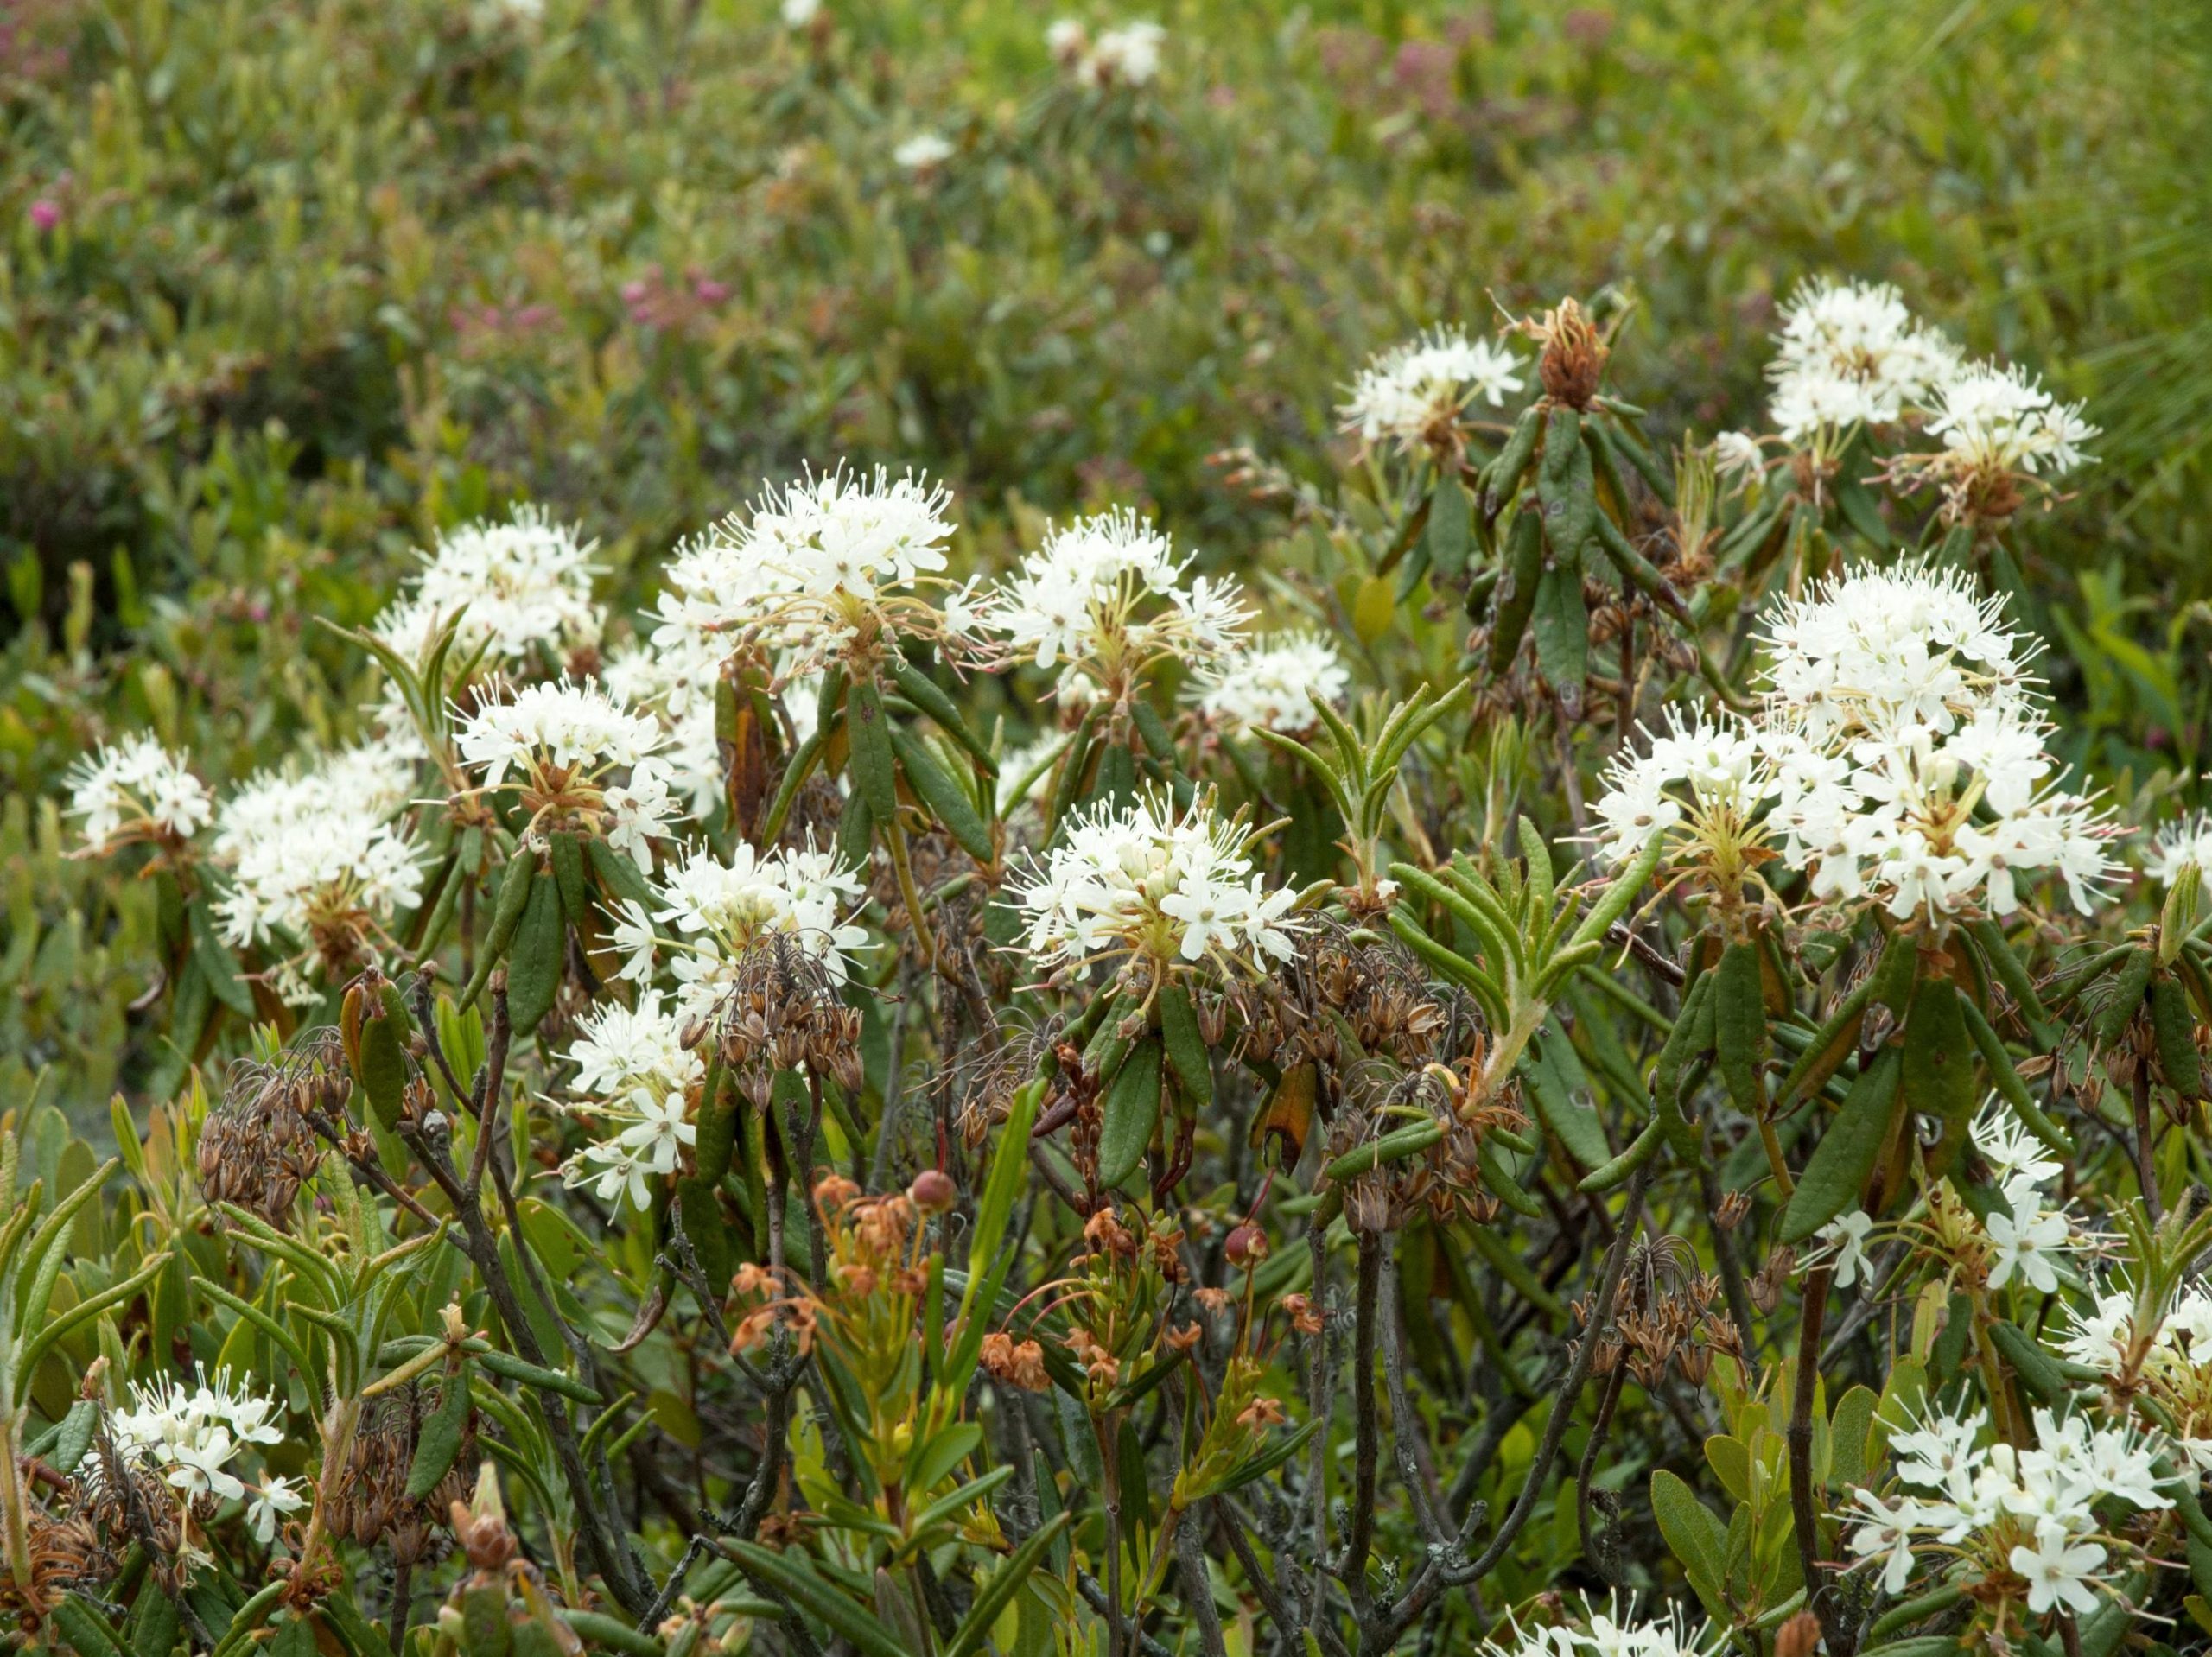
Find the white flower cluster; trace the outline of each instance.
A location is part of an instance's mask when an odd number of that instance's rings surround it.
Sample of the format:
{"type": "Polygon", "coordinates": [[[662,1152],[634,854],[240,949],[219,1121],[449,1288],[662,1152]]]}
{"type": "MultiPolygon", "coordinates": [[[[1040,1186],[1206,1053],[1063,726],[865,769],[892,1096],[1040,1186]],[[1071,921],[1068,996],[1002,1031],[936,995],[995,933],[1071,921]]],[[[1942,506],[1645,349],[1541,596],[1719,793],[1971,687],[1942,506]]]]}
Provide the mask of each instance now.
{"type": "Polygon", "coordinates": [[[868,632],[934,633],[942,628],[934,604],[918,588],[941,578],[954,525],[950,493],[912,473],[893,479],[881,467],[867,477],[839,469],[764,492],[747,517],[734,514],[680,550],[668,575],[673,592],[661,599],[654,643],[661,651],[687,652],[693,665],[709,658],[718,666],[728,648],[702,652],[714,634],[751,638],[796,655],[793,670],[801,671],[868,632]]]}
{"type": "Polygon", "coordinates": [[[1896,917],[1949,915],[1977,903],[2002,916],[2018,905],[2018,877],[2047,871],[2062,878],[2076,908],[2089,913],[2109,862],[2110,822],[2088,800],[2047,783],[2056,765],[2046,746],[2050,727],[2031,689],[2018,639],[2002,627],[2003,600],[1980,596],[1967,574],[1903,566],[1856,570],[1777,610],[1767,628],[1769,695],[1761,718],[1783,781],[1771,820],[1791,865],[1807,871],[1814,896],[1839,903],[1874,897],[1896,917]]]}
{"type": "Polygon", "coordinates": [[[1957,368],[1960,355],[1951,341],[1912,317],[1894,286],[1820,278],[1800,285],[1785,305],[1769,375],[1776,384],[1769,414],[1780,435],[1795,444],[1810,436],[1894,422],[1909,409],[1917,409],[1957,368]]]}
{"type": "Polygon", "coordinates": [[[588,1141],[563,1165],[563,1184],[571,1188],[588,1185],[598,1201],[613,1203],[626,1198],[642,1213],[651,1208],[656,1175],[664,1178],[676,1171],[683,1150],[696,1143],[697,1128],[689,1115],[687,1095],[680,1087],[637,1085],[616,1101],[591,1106],[591,1114],[614,1129],[611,1135],[588,1141]]]}
{"type": "Polygon", "coordinates": [[[1595,803],[1601,850],[1616,865],[1631,861],[1657,835],[1712,848],[1757,839],[1756,819],[1778,790],[1778,778],[1755,730],[1743,720],[1669,708],[1664,732],[1645,732],[1647,750],[1640,755],[1625,746],[1610,765],[1604,779],[1606,790],[1595,803]]]}
{"type": "Polygon", "coordinates": [[[2093,1287],[2088,1311],[2075,1310],[2055,1344],[2063,1358],[2093,1368],[2115,1384],[2118,1395],[2153,1409],[2172,1433],[2177,1446],[2200,1476],[2212,1473],[2212,1289],[2201,1280],[2187,1285],[2164,1307],[2145,1308],[2129,1286],[2093,1287]]]}
{"type": "Polygon", "coordinates": [[[2212,812],[2199,812],[2162,830],[2155,838],[2145,860],[2147,873],[2154,879],[2171,886],[2186,866],[2193,864],[2201,870],[2212,869],[2212,812]]]}
{"type": "Polygon", "coordinates": [[[1946,453],[1958,469],[1971,472],[2012,472],[2056,475],[2073,470],[2086,459],[2080,446],[2098,433],[2082,419],[2081,405],[2062,405],[2024,369],[1978,362],[1962,368],[1936,390],[1929,430],[1943,440],[1946,453]]]}
{"type": "Polygon", "coordinates": [[[692,847],[654,882],[657,907],[651,912],[634,901],[626,903],[613,942],[627,957],[622,976],[642,983],[651,979],[658,951],[668,949],[677,986],[674,1015],[679,1025],[709,1013],[721,999],[745,956],[763,944],[783,939],[822,962],[837,982],[846,979],[849,956],[867,945],[867,932],[847,919],[865,893],[860,873],[840,866],[833,853],[784,848],[763,854],[741,842],[724,862],[705,847],[692,847]],[[652,922],[671,926],[677,936],[671,944],[656,937],[652,922]]]}
{"type": "MultiPolygon", "coordinates": [[[[224,938],[238,948],[259,943],[280,932],[303,944],[342,930],[356,942],[422,898],[423,854],[398,815],[407,803],[416,771],[411,746],[401,740],[376,740],[339,752],[299,772],[271,771],[251,779],[222,803],[212,843],[213,856],[228,871],[228,883],[214,903],[224,938]]],[[[286,979],[287,1000],[311,996],[308,985],[286,979]]]]}
{"type": "Polygon", "coordinates": [[[482,645],[489,660],[510,666],[524,663],[541,649],[564,651],[598,643],[603,625],[603,615],[591,596],[595,543],[582,541],[574,527],[556,522],[538,506],[521,505],[504,522],[478,520],[443,536],[428,555],[410,594],[379,616],[373,631],[406,660],[416,659],[434,625],[461,614],[455,646],[463,656],[482,645]]]}
{"type": "MultiPolygon", "coordinates": [[[[2051,1293],[2060,1286],[2060,1267],[2071,1253],[2074,1241],[2072,1220],[2067,1204],[2050,1205],[2043,1187],[2063,1171],[2007,1108],[1993,1102],[1972,1123],[1973,1141],[1994,1172],[2005,1207],[1974,1222],[1985,1245],[1988,1287],[2001,1290],[2017,1279],[2037,1292],[2051,1293]]],[[[1869,1268],[1866,1248],[1874,1223],[1862,1210],[1853,1209],[1829,1222],[1819,1234],[1838,1287],[1851,1288],[1869,1268]]]]}
{"type": "Polygon", "coordinates": [[[660,991],[648,987],[640,994],[634,1011],[611,999],[600,1003],[582,1016],[566,1057],[577,1069],[571,1085],[580,1093],[602,1096],[624,1095],[638,1088],[683,1090],[703,1079],[704,1065],[697,1052],[683,1044],[684,1025],[671,1008],[664,1008],[660,991]]]}
{"type": "Polygon", "coordinates": [[[1531,1630],[1511,1628],[1510,1643],[1491,1639],[1481,1647],[1484,1657],[1711,1657],[1725,1645],[1725,1636],[1707,1624],[1700,1634],[1693,1636],[1679,1606],[1659,1617],[1637,1620],[1632,1599],[1625,1613],[1617,1600],[1610,1599],[1601,1611],[1585,1600],[1580,1628],[1563,1623],[1531,1630]]]}
{"type": "MultiPolygon", "coordinates": [[[[249,1487],[232,1469],[249,1446],[283,1443],[284,1435],[276,1423],[281,1409],[276,1400],[232,1384],[227,1370],[209,1381],[203,1369],[190,1388],[168,1377],[130,1386],[130,1404],[111,1413],[108,1425],[116,1449],[124,1459],[149,1463],[188,1503],[202,1497],[232,1501],[245,1496],[249,1487]]],[[[260,1482],[249,1508],[249,1521],[263,1543],[272,1540],[278,1517],[305,1507],[305,1497],[284,1477],[270,1476],[260,1482]]]]}
{"type": "Polygon", "coordinates": [[[1707,849],[1771,841],[1788,867],[1806,873],[1812,897],[1831,903],[1880,902],[1895,918],[1950,917],[1977,905],[2000,917],[2018,907],[2020,877],[2055,873],[2086,914],[2109,871],[2110,822],[2088,799],[2056,789],[2044,718],[2015,637],[2002,628],[2002,599],[1979,597],[1967,575],[1907,567],[1858,569],[1778,608],[1767,620],[1766,699],[1756,721],[1675,715],[1645,756],[1617,760],[1596,810],[1607,856],[1625,862],[1656,835],[1675,832],[1707,849]]]}
{"type": "Polygon", "coordinates": [[[1148,668],[1171,659],[1203,670],[1227,656],[1251,616],[1237,582],[1189,575],[1191,559],[1179,558],[1167,537],[1125,510],[1090,517],[1049,532],[1042,547],[1027,556],[1020,569],[984,591],[972,581],[946,606],[947,625],[972,641],[976,655],[995,669],[1025,662],[1040,669],[1061,668],[1058,696],[1070,703],[1124,696],[1148,668]]]}
{"type": "Polygon", "coordinates": [[[595,683],[575,684],[564,677],[512,690],[500,685],[460,727],[456,742],[464,762],[481,771],[486,787],[499,787],[513,774],[519,780],[536,828],[577,812],[596,814],[596,826],[614,848],[650,868],[652,839],[666,835],[678,813],[671,796],[668,771],[658,756],[666,739],[657,719],[628,708],[595,683]],[[626,782],[613,781],[616,772],[626,773],[626,782]]]}
{"type": "Polygon", "coordinates": [[[1094,41],[1082,21],[1064,17],[1052,22],[1046,31],[1046,46],[1055,59],[1080,85],[1100,89],[1117,86],[1140,87],[1151,84],[1158,77],[1167,33],[1164,27],[1152,21],[1134,21],[1104,30],[1094,41]]]}
{"type": "Polygon", "coordinates": [[[2156,1466],[2163,1442],[2129,1425],[2094,1425],[2082,1414],[2061,1419],[2039,1408],[2032,1415],[2036,1443],[2026,1449],[1993,1440],[1986,1413],[1930,1413],[1918,1426],[1893,1437],[1890,1446],[1903,1492],[1889,1498],[1863,1489],[1853,1495],[1850,1547],[1862,1562],[1881,1561],[1883,1591],[1899,1596],[1911,1579],[1919,1554],[1946,1564],[1961,1554],[1980,1565],[1985,1576],[2005,1571],[2026,1580],[2026,1609],[2037,1616],[2058,1609],[2081,1616],[2097,1609],[2096,1587],[2105,1583],[2108,1554],[2097,1505],[2111,1501],[2140,1511],[2171,1508],[2156,1466]]]}
{"type": "MultiPolygon", "coordinates": [[[[1978,486],[2022,478],[2055,478],[2084,463],[2083,444],[2098,434],[2078,406],[2061,403],[2024,369],[1966,360],[1952,341],[1913,318],[1893,286],[1821,278],[1801,285],[1786,305],[1770,375],[1775,383],[1769,416],[1785,441],[1832,459],[1861,427],[1892,424],[1909,416],[1923,417],[1942,450],[1902,454],[1892,461],[1893,476],[1942,485],[1955,505],[1967,500],[1978,486]]],[[[1738,469],[1755,458],[1732,445],[1726,461],[1738,469]]],[[[1996,493],[2013,499],[2010,484],[1996,493]]]]}
{"type": "Polygon", "coordinates": [[[1291,914],[1296,894],[1286,889],[1267,891],[1245,848],[1243,830],[1200,805],[1178,818],[1154,799],[1118,810],[1106,804],[1072,817],[1034,878],[1010,887],[1010,896],[1028,922],[1028,953],[1046,966],[1076,966],[1117,955],[1143,956],[1164,971],[1176,963],[1211,963],[1225,971],[1266,972],[1270,963],[1290,960],[1298,924],[1291,914]]]}
{"type": "Polygon", "coordinates": [[[1312,697],[1333,704],[1343,702],[1351,677],[1332,641],[1318,632],[1305,631],[1259,637],[1238,646],[1199,679],[1198,707],[1207,719],[1228,727],[1267,729],[1294,736],[1312,730],[1319,721],[1312,697]]]}
{"type": "Polygon", "coordinates": [[[214,807],[207,789],[188,768],[184,758],[169,753],[154,737],[140,733],[102,747],[79,762],[69,778],[72,794],[69,813],[82,819],[81,829],[87,851],[99,854],[141,839],[185,841],[212,820],[214,807]]]}
{"type": "MultiPolygon", "coordinates": [[[[721,796],[725,778],[715,724],[713,679],[719,664],[719,647],[709,635],[693,634],[693,649],[633,642],[617,650],[602,663],[598,681],[617,701],[658,715],[666,740],[656,759],[665,770],[671,790],[685,800],[693,817],[707,818],[721,796]]],[[[802,697],[793,706],[811,716],[812,704],[802,697]]]]}
{"type": "Polygon", "coordinates": [[[1344,429],[1356,434],[1364,446],[1391,439],[1409,450],[1421,446],[1456,422],[1463,409],[1478,396],[1494,408],[1523,388],[1519,360],[1506,346],[1487,340],[1471,340],[1458,327],[1440,327],[1375,357],[1357,378],[1338,412],[1344,429]]]}
{"type": "Polygon", "coordinates": [[[900,167],[913,172],[927,172],[938,168],[955,154],[954,146],[939,133],[924,130],[904,139],[893,149],[893,159],[900,167]]]}

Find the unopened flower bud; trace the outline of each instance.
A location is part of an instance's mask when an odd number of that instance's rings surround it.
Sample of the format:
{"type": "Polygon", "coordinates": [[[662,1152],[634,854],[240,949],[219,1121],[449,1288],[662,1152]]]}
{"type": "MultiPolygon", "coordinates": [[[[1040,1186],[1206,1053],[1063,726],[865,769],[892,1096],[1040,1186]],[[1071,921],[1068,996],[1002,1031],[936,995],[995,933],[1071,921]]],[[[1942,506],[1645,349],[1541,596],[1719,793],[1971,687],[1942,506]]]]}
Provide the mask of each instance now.
{"type": "Polygon", "coordinates": [[[1270,1250],[1266,1235],[1255,1225],[1248,1222],[1240,1224],[1231,1230],[1224,1244],[1224,1252],[1229,1262],[1241,1268],[1249,1267],[1266,1259],[1270,1250]]]}
{"type": "Polygon", "coordinates": [[[957,1189],[951,1178],[941,1170],[931,1169],[919,1173],[910,1186],[908,1195],[917,1209],[925,1214],[938,1214],[950,1211],[957,1200],[957,1189]]]}

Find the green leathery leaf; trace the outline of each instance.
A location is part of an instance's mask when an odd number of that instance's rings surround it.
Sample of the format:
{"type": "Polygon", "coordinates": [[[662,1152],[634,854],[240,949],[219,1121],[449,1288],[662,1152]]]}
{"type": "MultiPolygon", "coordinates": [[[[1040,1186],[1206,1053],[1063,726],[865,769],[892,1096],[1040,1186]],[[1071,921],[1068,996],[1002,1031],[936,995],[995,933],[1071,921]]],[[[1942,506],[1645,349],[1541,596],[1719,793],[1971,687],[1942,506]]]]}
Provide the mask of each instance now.
{"type": "Polygon", "coordinates": [[[1568,1046],[1566,1036],[1555,1025],[1547,1025],[1524,1051],[1519,1067],[1533,1097],[1539,1120],[1586,1171],[1611,1161],[1614,1153],[1605,1137],[1604,1126],[1594,1106],[1577,1100],[1560,1063],[1560,1050],[1568,1046]]]}
{"type": "Polygon", "coordinates": [[[2113,987],[2110,998],[2101,1005],[2094,1030],[2100,1047],[2116,1045],[2147,993],[2156,962],[2156,951],[2147,945],[2139,945],[2131,951],[2113,976],[2113,987]]]}
{"type": "Polygon", "coordinates": [[[851,768],[856,789],[877,824],[888,825],[897,809],[895,753],[891,741],[888,715],[882,703],[880,690],[872,681],[853,684],[847,696],[846,718],[851,768]]]}
{"type": "Polygon", "coordinates": [[[1758,944],[1753,940],[1738,940],[1727,945],[1713,974],[1714,1062],[1735,1107],[1748,1115],[1758,1115],[1765,1103],[1761,1069],[1767,1054],[1769,1043],[1758,944]]]}
{"type": "Polygon", "coordinates": [[[976,734],[949,695],[926,673],[894,652],[889,657],[887,666],[900,694],[928,716],[976,759],[986,775],[996,778],[999,765],[987,746],[976,734]]]}
{"type": "Polygon", "coordinates": [[[2069,1396],[2072,1389],[2055,1362],[2031,1337],[2012,1323],[1999,1318],[1988,1325],[1992,1342],[2029,1392],[2040,1402],[2056,1405],[2069,1396]]]}
{"type": "Polygon", "coordinates": [[[1588,617],[1583,600],[1580,572],[1560,562],[1545,569],[1539,581],[1530,625],[1535,642],[1539,674],[1570,710],[1579,709],[1587,670],[1588,617]]]}
{"type": "Polygon", "coordinates": [[[519,848],[503,870],[499,891],[494,902],[492,923],[477,955],[474,972],[457,1002],[458,1008],[465,1012],[478,997],[502,958],[524,915],[535,886],[538,860],[534,850],[519,848]]]}
{"type": "Polygon", "coordinates": [[[989,829],[971,797],[942,765],[925,743],[894,725],[887,727],[891,746],[912,791],[965,851],[979,862],[988,864],[995,852],[989,829]]]}
{"type": "Polygon", "coordinates": [[[1202,1037],[1190,994],[1179,981],[1171,978],[1160,987],[1158,998],[1159,1025],[1165,1051],[1175,1072],[1184,1099],[1195,1107],[1203,1108],[1212,1101],[1212,1070],[1210,1055],[1202,1037]]]}
{"type": "Polygon", "coordinates": [[[2014,949],[1993,920],[1983,917],[1970,923],[1968,929],[1991,969],[2030,1021],[2041,1021],[2046,1015],[2032,980],[2014,949]]]}
{"type": "Polygon", "coordinates": [[[1703,1504],[1688,1484],[1674,1474],[1661,1470],[1651,1476],[1650,1490],[1653,1510],[1662,1533],[1710,1615],[1717,1619],[1728,1619],[1733,1615],[1724,1591],[1727,1579],[1727,1527],[1703,1504]]]}
{"type": "Polygon", "coordinates": [[[207,895],[203,892],[194,898],[187,909],[193,960],[217,1000],[243,1019],[251,1020],[257,1014],[251,990],[240,972],[235,955],[217,933],[207,895]]]}
{"type": "Polygon", "coordinates": [[[508,1003],[512,1028],[518,1037],[531,1033],[550,1009],[563,972],[565,933],[562,902],[556,880],[533,881],[528,904],[515,932],[508,963],[508,1003]]]}
{"type": "Polygon", "coordinates": [[[1053,1515],[1032,1533],[976,1590],[967,1614],[943,1649],[943,1657],[970,1657],[982,1649],[999,1616],[1012,1602],[1071,1521],[1065,1512],[1053,1515]]]}
{"type": "Polygon", "coordinates": [[[549,860],[563,911],[572,924],[582,925],[589,920],[583,855],[578,835],[573,829],[556,829],[548,837],[549,860]]]}
{"type": "Polygon", "coordinates": [[[1522,1179],[1503,1164],[1493,1136],[1485,1134],[1476,1142],[1477,1164],[1487,1189],[1516,1212],[1528,1218],[1541,1217],[1546,1211],[1541,1203],[1527,1187],[1522,1179]]]}
{"type": "Polygon", "coordinates": [[[709,1062],[702,1089],[693,1152],[695,1166],[700,1177],[710,1183],[718,1182],[728,1171],[732,1160],[741,1107],[734,1078],[716,1057],[709,1062]]]}
{"type": "Polygon", "coordinates": [[[824,1624],[867,1657],[916,1657],[879,1619],[798,1561],[752,1542],[733,1540],[723,1545],[727,1552],[753,1580],[779,1590],[799,1609],[824,1624]]]}
{"type": "Polygon", "coordinates": [[[381,1002],[363,1019],[356,1078],[378,1122],[388,1132],[395,1130],[401,1117],[409,1070],[404,1032],[410,1028],[403,1013],[395,1019],[388,1004],[381,1002]]]}
{"type": "Polygon", "coordinates": [[[428,1496],[452,1467],[458,1454],[470,1411],[465,1360],[459,1368],[448,1368],[443,1379],[439,1406],[419,1425],[415,1455],[410,1463],[405,1489],[408,1499],[417,1501],[428,1496]]]}
{"type": "Polygon", "coordinates": [[[1502,675],[1510,667],[1529,628],[1543,574],[1543,541],[1541,521],[1536,513],[1524,509],[1515,519],[1508,536],[1504,571],[1493,593],[1488,664],[1492,676],[1502,675]]]}
{"type": "Polygon", "coordinates": [[[1897,1048],[1888,1047],[1864,1070],[1826,1130],[1802,1174],[1782,1218],[1780,1241],[1792,1244],[1810,1236],[1854,1204],[1880,1157],[1898,1100],[1902,1058],[1897,1048]]]}
{"type": "Polygon", "coordinates": [[[1437,571],[1455,581],[1464,575],[1472,537],[1471,510],[1467,493],[1457,477],[1448,469],[1432,492],[1425,538],[1431,563],[1437,571]]]}
{"type": "Polygon", "coordinates": [[[1963,1124],[1979,1101],[1974,1080],[1974,1050],[1957,989],[1948,978],[1924,979],[1916,992],[1904,1025],[1900,1078],[1906,1108],[1916,1113],[1937,1117],[1948,1124],[1963,1124]]]}
{"type": "Polygon", "coordinates": [[[2166,973],[2155,975],[2149,988],[2149,1006],[2157,1051],[2167,1084],[2183,1099],[2194,1101],[2203,1093],[2202,1067],[2195,1039],[2195,1024],[2185,990],[2178,978],[2166,973]]]}
{"type": "Polygon", "coordinates": [[[2037,1106],[2023,1078],[2018,1074],[1999,1035],[1970,998],[1961,997],[1959,1005],[1969,1033],[1980,1051],[1995,1088],[2024,1123],[2051,1149],[2069,1159],[2075,1153],[2071,1137],[2037,1106]]]}
{"type": "Polygon", "coordinates": [[[1557,567],[1575,577],[1578,592],[1585,547],[1592,536],[1599,509],[1591,454],[1580,440],[1580,416],[1569,404],[1555,404],[1548,418],[1544,452],[1539,470],[1538,490],[1547,541],[1557,567]]]}
{"type": "Polygon", "coordinates": [[[1484,471],[1484,509],[1485,516],[1495,518],[1509,499],[1524,473],[1543,430],[1544,411],[1541,403],[1530,405],[1519,418],[1498,454],[1484,471]]]}
{"type": "Polygon", "coordinates": [[[1114,1187],[1134,1173],[1146,1154],[1160,1117],[1163,1055],[1160,1040],[1147,1034],[1133,1045],[1109,1086],[1103,1101],[1099,1146],[1099,1178],[1102,1186],[1114,1187]]]}

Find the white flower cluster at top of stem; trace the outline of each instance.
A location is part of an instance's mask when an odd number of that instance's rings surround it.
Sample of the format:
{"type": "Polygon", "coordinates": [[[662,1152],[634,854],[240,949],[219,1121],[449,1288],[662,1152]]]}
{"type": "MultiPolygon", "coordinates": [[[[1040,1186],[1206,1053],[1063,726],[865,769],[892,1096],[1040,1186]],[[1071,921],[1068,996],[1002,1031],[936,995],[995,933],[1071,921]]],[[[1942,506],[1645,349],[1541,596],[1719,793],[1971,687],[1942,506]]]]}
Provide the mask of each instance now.
{"type": "Polygon", "coordinates": [[[1767,620],[1764,703],[1753,718],[1670,714],[1669,727],[1614,764],[1595,809],[1605,854],[1621,863],[1663,835],[1673,862],[1718,861],[1732,873],[1746,866],[1745,848],[1768,848],[1806,877],[1812,898],[1835,905],[1878,904],[1894,917],[1942,922],[1977,910],[2004,916],[2020,905],[2022,878],[2056,874],[2082,912],[2090,912],[2111,867],[2109,817],[2088,799],[2055,786],[2047,721],[2033,692],[2018,638],[2002,627],[2002,600],[1979,596],[1968,575],[1909,565],[1886,570],[1862,566],[1778,608],[1767,620]]]}

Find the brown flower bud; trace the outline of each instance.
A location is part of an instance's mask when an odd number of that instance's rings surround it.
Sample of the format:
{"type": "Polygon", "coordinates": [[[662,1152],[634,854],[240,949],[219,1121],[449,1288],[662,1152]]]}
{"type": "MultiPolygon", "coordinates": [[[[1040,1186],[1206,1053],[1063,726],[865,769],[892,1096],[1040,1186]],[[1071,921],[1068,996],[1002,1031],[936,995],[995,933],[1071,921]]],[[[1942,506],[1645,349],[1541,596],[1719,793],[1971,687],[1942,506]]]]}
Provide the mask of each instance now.
{"type": "Polygon", "coordinates": [[[1271,1250],[1266,1235],[1255,1225],[1248,1222],[1240,1224],[1231,1230],[1224,1242],[1224,1252],[1229,1262],[1241,1268],[1248,1268],[1265,1260],[1271,1250]]]}
{"type": "Polygon", "coordinates": [[[941,1170],[931,1169],[919,1173],[910,1186],[908,1195],[917,1209],[925,1214],[938,1214],[948,1211],[956,1204],[958,1192],[952,1179],[941,1170]]]}

